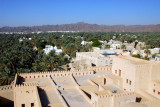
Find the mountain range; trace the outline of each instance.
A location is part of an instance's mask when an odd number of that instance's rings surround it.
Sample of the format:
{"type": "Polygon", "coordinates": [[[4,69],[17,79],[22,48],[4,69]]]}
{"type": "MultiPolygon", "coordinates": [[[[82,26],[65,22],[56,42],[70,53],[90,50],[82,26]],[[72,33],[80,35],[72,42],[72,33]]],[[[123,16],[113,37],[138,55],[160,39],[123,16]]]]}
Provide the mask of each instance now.
{"type": "Polygon", "coordinates": [[[154,25],[127,25],[129,26],[121,25],[106,25],[90,24],[82,22],[78,22],[78,23],[69,24],[53,25],[34,26],[29,27],[29,26],[10,27],[4,27],[0,28],[0,32],[29,32],[27,33],[32,32],[36,32],[40,31],[44,32],[51,31],[71,31],[88,32],[160,32],[160,24],[154,25]]]}

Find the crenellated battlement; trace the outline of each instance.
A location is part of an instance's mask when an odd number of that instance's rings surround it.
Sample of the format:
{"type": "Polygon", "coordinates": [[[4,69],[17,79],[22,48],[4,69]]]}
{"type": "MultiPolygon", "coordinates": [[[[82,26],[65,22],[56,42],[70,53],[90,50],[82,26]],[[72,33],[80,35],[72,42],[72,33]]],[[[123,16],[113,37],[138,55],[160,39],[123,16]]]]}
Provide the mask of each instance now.
{"type": "Polygon", "coordinates": [[[122,93],[110,94],[102,95],[98,95],[98,98],[102,99],[105,98],[113,97],[116,98],[120,98],[130,96],[135,96],[135,93],[133,92],[124,92],[126,93],[122,93]]]}
{"type": "Polygon", "coordinates": [[[13,86],[11,85],[6,85],[4,86],[0,86],[0,91],[9,91],[13,89],[13,86]]]}
{"type": "Polygon", "coordinates": [[[18,87],[29,87],[32,86],[30,87],[35,86],[39,86],[39,84],[37,83],[25,83],[21,84],[17,84],[15,85],[16,89],[18,87]]]}
{"type": "Polygon", "coordinates": [[[90,75],[94,74],[94,71],[85,71],[80,70],[76,71],[63,71],[49,72],[43,72],[29,73],[22,73],[18,74],[19,76],[27,79],[28,78],[43,78],[56,77],[60,77],[71,76],[71,75],[75,76],[90,75]]]}
{"type": "Polygon", "coordinates": [[[112,70],[112,66],[97,66],[93,67],[89,67],[86,69],[97,72],[100,71],[98,72],[103,71],[111,71],[112,70]]]}

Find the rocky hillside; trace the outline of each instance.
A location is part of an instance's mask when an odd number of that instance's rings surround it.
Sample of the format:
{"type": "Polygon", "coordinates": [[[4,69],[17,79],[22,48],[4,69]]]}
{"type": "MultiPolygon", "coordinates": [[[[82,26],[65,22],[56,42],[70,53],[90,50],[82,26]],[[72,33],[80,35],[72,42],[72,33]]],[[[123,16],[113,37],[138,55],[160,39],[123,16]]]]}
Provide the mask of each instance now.
{"type": "Polygon", "coordinates": [[[45,31],[43,32],[50,31],[72,31],[89,32],[160,32],[160,24],[158,25],[133,25],[129,26],[121,25],[111,25],[113,26],[105,25],[90,24],[86,23],[81,22],[77,23],[71,24],[53,25],[49,25],[37,26],[27,27],[29,26],[12,27],[4,27],[0,28],[0,32],[30,32],[45,31]]]}

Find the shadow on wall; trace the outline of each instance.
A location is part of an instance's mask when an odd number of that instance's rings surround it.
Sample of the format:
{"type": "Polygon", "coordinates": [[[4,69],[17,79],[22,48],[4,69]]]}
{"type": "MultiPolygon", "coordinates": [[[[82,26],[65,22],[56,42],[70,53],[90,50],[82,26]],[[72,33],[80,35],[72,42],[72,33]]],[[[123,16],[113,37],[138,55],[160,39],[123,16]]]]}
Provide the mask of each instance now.
{"type": "Polygon", "coordinates": [[[96,66],[96,65],[92,63],[91,65],[92,67],[96,66]]]}
{"type": "Polygon", "coordinates": [[[91,99],[91,95],[85,91],[83,90],[82,90],[87,96],[90,100],[91,99]]]}
{"type": "Polygon", "coordinates": [[[25,80],[23,77],[19,76],[17,78],[18,83],[17,81],[17,84],[22,84],[25,80]]]}
{"type": "Polygon", "coordinates": [[[0,98],[0,107],[14,107],[14,102],[8,99],[1,97],[0,98]]]}
{"type": "Polygon", "coordinates": [[[50,103],[47,96],[46,92],[42,89],[39,88],[38,91],[41,102],[42,106],[44,107],[48,107],[48,103],[49,105],[50,103]]]}

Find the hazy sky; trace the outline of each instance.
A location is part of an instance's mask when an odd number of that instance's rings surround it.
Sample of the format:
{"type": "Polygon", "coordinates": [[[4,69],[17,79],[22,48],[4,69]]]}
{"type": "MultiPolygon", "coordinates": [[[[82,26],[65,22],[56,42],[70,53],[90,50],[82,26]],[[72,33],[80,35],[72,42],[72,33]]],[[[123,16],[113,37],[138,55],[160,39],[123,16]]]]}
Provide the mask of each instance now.
{"type": "Polygon", "coordinates": [[[149,24],[160,24],[160,0],[0,0],[0,27],[5,26],[24,26],[43,25],[50,24],[48,25],[57,24],[65,24],[79,22],[85,22],[93,24],[98,24],[115,25],[119,24],[130,25],[142,24],[140,25],[149,24]]]}

